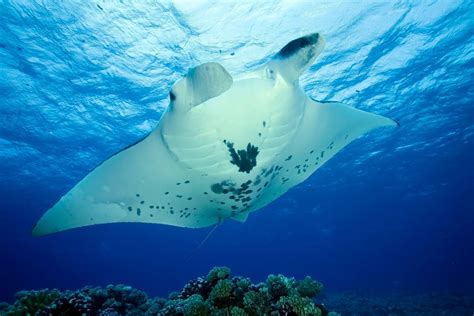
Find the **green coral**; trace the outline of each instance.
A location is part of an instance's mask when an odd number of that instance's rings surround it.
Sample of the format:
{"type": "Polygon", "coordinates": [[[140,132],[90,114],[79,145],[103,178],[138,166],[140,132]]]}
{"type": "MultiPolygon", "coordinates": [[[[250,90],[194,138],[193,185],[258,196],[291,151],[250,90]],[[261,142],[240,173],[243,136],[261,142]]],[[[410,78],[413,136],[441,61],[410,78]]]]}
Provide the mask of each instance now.
{"type": "Polygon", "coordinates": [[[4,302],[0,302],[0,315],[6,314],[6,312],[10,307],[10,305],[8,303],[4,302]]]}
{"type": "Polygon", "coordinates": [[[203,300],[203,299],[200,295],[196,294],[191,296],[184,301],[184,305],[185,315],[194,316],[207,316],[208,314],[208,309],[207,305],[203,300]]]}
{"type": "Polygon", "coordinates": [[[306,297],[294,296],[288,297],[281,297],[278,302],[277,306],[278,305],[280,309],[285,311],[285,313],[298,315],[309,316],[321,316],[322,314],[321,310],[315,306],[311,299],[306,297]]]}
{"type": "Polygon", "coordinates": [[[242,308],[235,306],[231,307],[229,307],[218,309],[220,308],[217,308],[213,309],[210,315],[211,316],[248,316],[248,314],[242,308]]]}
{"type": "Polygon", "coordinates": [[[248,316],[248,315],[245,311],[245,310],[239,307],[235,306],[231,309],[230,314],[232,316],[248,316]]]}
{"type": "Polygon", "coordinates": [[[237,284],[238,288],[239,288],[244,291],[246,291],[249,287],[251,284],[251,280],[248,278],[239,278],[236,284],[237,284]]]}
{"type": "Polygon", "coordinates": [[[6,315],[11,316],[35,315],[36,312],[44,309],[51,304],[62,295],[58,290],[52,290],[44,289],[46,290],[32,291],[21,291],[16,294],[16,298],[17,300],[13,306],[11,306],[6,315]]]}
{"type": "Polygon", "coordinates": [[[173,291],[168,294],[168,299],[170,300],[174,300],[179,299],[180,293],[175,291],[173,291]]]}
{"type": "Polygon", "coordinates": [[[145,313],[145,316],[153,316],[158,315],[165,305],[166,303],[166,299],[157,297],[157,298],[150,299],[147,303],[148,307],[148,308],[145,313]]]}
{"type": "Polygon", "coordinates": [[[313,280],[311,277],[307,276],[302,280],[298,282],[297,283],[297,290],[299,294],[303,297],[307,297],[311,298],[315,296],[320,293],[323,287],[323,286],[320,282],[313,280]]]}
{"type": "Polygon", "coordinates": [[[265,289],[260,289],[259,291],[255,291],[251,290],[244,294],[243,305],[245,310],[249,315],[253,316],[264,315],[269,313],[271,304],[271,297],[265,289]]]}
{"type": "Polygon", "coordinates": [[[208,305],[203,299],[201,295],[196,294],[184,299],[177,298],[172,300],[168,300],[159,313],[156,314],[170,316],[176,315],[195,316],[207,316],[209,313],[208,305]]]}
{"type": "Polygon", "coordinates": [[[229,305],[231,293],[233,285],[231,281],[227,279],[220,279],[216,284],[209,295],[209,299],[208,300],[218,307],[225,307],[229,305]]]}
{"type": "Polygon", "coordinates": [[[289,294],[293,284],[292,280],[287,278],[282,275],[276,275],[270,274],[267,279],[266,281],[266,285],[268,289],[269,294],[275,299],[273,300],[277,300],[282,296],[286,296],[289,294]]]}
{"type": "Polygon", "coordinates": [[[228,278],[231,272],[229,268],[224,266],[225,267],[215,267],[208,273],[207,278],[206,278],[208,282],[213,283],[213,284],[219,280],[228,278]]]}

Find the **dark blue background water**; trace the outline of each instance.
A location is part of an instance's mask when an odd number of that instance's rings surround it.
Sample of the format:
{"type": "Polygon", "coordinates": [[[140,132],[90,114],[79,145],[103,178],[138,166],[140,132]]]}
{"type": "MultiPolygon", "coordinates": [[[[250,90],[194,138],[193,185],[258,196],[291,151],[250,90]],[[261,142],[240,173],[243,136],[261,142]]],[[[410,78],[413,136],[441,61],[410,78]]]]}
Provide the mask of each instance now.
{"type": "Polygon", "coordinates": [[[157,4],[63,3],[3,1],[0,8],[0,300],[11,300],[15,291],[27,288],[74,288],[124,282],[159,296],[181,287],[189,279],[206,273],[214,265],[228,265],[235,273],[262,280],[271,272],[298,277],[309,275],[322,281],[328,291],[359,290],[370,292],[437,291],[474,292],[474,173],[473,2],[452,1],[426,2],[417,6],[409,3],[355,3],[267,2],[259,4],[157,4]],[[220,61],[233,75],[256,67],[291,39],[318,30],[327,36],[327,48],[300,82],[309,95],[318,99],[341,100],[352,106],[398,119],[402,125],[399,129],[378,130],[353,142],[309,179],[261,211],[252,214],[246,223],[226,222],[217,228],[208,241],[188,260],[210,229],[191,230],[160,225],[118,224],[83,228],[41,238],[30,238],[30,229],[42,214],[100,161],[152,130],[167,104],[166,97],[172,84],[191,67],[206,61],[220,61]]]}

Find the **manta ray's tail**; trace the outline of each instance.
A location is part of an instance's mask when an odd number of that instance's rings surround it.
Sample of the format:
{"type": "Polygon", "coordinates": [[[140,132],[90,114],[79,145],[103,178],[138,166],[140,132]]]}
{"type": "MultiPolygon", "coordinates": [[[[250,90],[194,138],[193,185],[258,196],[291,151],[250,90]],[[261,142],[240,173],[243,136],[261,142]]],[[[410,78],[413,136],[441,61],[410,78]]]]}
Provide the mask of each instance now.
{"type": "Polygon", "coordinates": [[[192,258],[201,248],[207,241],[215,231],[217,228],[221,223],[221,220],[220,222],[214,225],[214,226],[208,233],[205,237],[196,248],[189,253],[186,258],[184,262],[186,263],[190,261],[192,258]]]}

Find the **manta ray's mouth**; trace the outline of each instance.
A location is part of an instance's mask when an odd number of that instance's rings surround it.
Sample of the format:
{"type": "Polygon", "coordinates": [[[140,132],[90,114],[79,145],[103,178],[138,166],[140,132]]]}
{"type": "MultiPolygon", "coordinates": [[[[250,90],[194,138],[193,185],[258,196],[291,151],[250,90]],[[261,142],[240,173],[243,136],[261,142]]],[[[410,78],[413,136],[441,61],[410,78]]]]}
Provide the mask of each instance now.
{"type": "Polygon", "coordinates": [[[290,42],[281,49],[278,54],[281,57],[285,57],[283,58],[289,57],[299,51],[299,50],[308,46],[314,45],[318,43],[320,39],[320,34],[318,33],[314,33],[303,37],[301,37],[290,42]]]}

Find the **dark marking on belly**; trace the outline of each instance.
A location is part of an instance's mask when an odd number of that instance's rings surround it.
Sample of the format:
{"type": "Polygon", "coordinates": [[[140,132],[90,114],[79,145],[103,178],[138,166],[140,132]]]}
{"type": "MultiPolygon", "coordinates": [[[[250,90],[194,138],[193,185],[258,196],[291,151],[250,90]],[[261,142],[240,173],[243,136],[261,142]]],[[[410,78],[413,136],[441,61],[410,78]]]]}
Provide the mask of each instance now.
{"type": "Polygon", "coordinates": [[[231,164],[235,165],[239,168],[239,172],[244,172],[249,173],[257,164],[257,156],[259,153],[258,147],[254,146],[249,142],[246,149],[241,149],[236,151],[233,143],[228,141],[224,140],[224,142],[227,146],[231,157],[231,164]]]}
{"type": "Polygon", "coordinates": [[[223,181],[219,183],[212,184],[211,187],[212,192],[213,192],[217,194],[224,194],[228,193],[228,191],[233,189],[235,186],[235,184],[230,181],[223,181]]]}
{"type": "Polygon", "coordinates": [[[264,177],[268,177],[269,175],[273,173],[274,167],[273,165],[271,168],[264,173],[264,177]]]}

